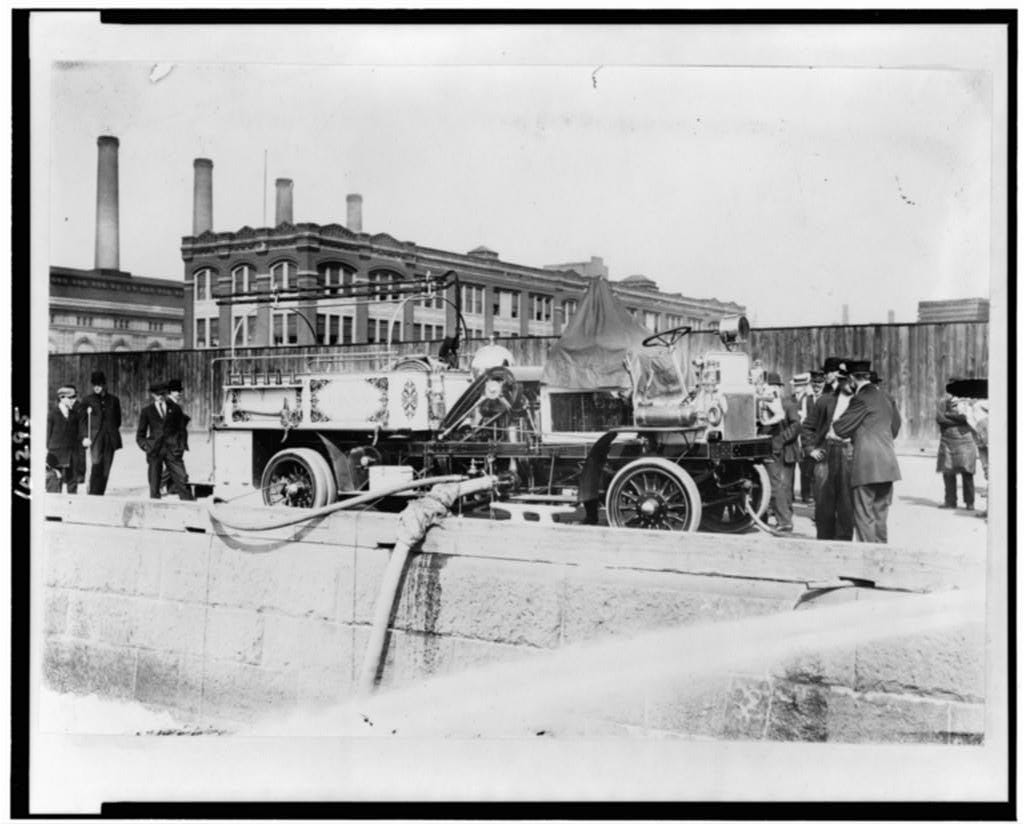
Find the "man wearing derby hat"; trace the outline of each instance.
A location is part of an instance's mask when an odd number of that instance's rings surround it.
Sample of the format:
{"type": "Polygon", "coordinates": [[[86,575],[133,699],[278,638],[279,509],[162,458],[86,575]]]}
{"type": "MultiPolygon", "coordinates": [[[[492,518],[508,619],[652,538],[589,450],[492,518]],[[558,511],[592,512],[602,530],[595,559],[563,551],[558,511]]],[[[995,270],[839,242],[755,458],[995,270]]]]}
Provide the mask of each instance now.
{"type": "Polygon", "coordinates": [[[150,498],[160,498],[160,485],[163,468],[166,466],[170,473],[170,492],[177,493],[182,500],[192,500],[182,459],[184,419],[181,409],[166,398],[166,384],[154,383],[148,389],[154,401],[141,409],[136,441],[147,457],[150,498]]]}
{"type": "MultiPolygon", "coordinates": [[[[176,451],[181,457],[183,468],[184,464],[183,452],[188,451],[188,425],[192,419],[184,411],[182,404],[183,384],[180,378],[173,378],[166,383],[166,395],[169,404],[174,404],[180,409],[183,420],[183,424],[180,434],[180,444],[176,445],[176,451]]],[[[170,491],[172,478],[169,468],[165,466],[161,478],[161,492],[170,491]]],[[[187,484],[187,469],[185,479],[187,484]]]]}
{"type": "Polygon", "coordinates": [[[839,437],[853,439],[854,455],[850,482],[853,490],[855,528],[860,541],[868,543],[887,543],[887,517],[893,494],[893,483],[901,478],[893,441],[901,427],[900,416],[890,398],[870,381],[870,363],[866,361],[853,361],[848,364],[847,370],[855,387],[854,394],[845,412],[834,420],[833,429],[839,437]]]}
{"type": "Polygon", "coordinates": [[[47,420],[46,443],[47,454],[46,459],[47,468],[46,491],[60,493],[65,485],[68,493],[76,493],[78,483],[75,464],[75,454],[78,447],[79,424],[73,409],[76,400],[77,392],[74,387],[66,385],[57,389],[57,401],[48,411],[47,420]]]}
{"type": "Polygon", "coordinates": [[[93,392],[83,400],[80,420],[82,445],[89,450],[92,464],[88,484],[88,494],[103,495],[107,485],[115,451],[123,448],[120,430],[122,421],[121,406],[118,398],[107,391],[107,382],[103,371],[94,371],[91,376],[93,392]]]}
{"type": "Polygon", "coordinates": [[[946,386],[946,393],[937,406],[936,421],[940,430],[940,438],[936,471],[942,474],[944,485],[944,502],[939,508],[946,509],[955,509],[957,505],[957,475],[962,478],[962,493],[965,509],[973,511],[975,500],[974,475],[978,459],[977,442],[973,434],[958,393],[963,393],[966,382],[951,379],[946,386]]]}
{"type": "Polygon", "coordinates": [[[842,413],[849,401],[851,391],[845,373],[846,359],[833,356],[827,358],[822,368],[825,381],[821,394],[803,422],[801,439],[804,455],[815,462],[813,492],[815,510],[814,517],[817,539],[853,540],[853,501],[850,479],[853,450],[851,440],[838,437],[831,427],[837,412],[842,413]]]}

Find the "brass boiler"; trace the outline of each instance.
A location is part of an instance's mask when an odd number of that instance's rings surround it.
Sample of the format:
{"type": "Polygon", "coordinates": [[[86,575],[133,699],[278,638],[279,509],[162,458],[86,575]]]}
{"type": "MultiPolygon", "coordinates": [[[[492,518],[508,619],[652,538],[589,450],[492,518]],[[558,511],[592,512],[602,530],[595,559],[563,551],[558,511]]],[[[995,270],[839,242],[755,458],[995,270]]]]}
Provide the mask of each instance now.
{"type": "Polygon", "coordinates": [[[695,425],[698,420],[698,411],[694,404],[688,399],[681,399],[677,396],[668,398],[643,401],[634,407],[634,419],[636,424],[640,426],[661,427],[686,427],[695,425]]]}

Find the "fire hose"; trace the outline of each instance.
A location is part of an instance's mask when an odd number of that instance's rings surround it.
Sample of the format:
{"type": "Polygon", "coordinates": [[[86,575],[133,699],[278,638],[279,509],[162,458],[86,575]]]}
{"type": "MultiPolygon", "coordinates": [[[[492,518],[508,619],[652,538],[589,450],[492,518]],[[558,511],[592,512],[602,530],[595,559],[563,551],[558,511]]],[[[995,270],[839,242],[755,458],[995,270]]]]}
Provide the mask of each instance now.
{"type": "Polygon", "coordinates": [[[386,488],[368,492],[318,508],[302,510],[300,514],[290,516],[280,519],[255,523],[241,523],[229,521],[216,512],[216,505],[211,501],[206,507],[212,520],[232,529],[255,532],[272,530],[297,524],[326,516],[334,512],[350,509],[372,502],[381,498],[432,485],[462,481],[467,477],[460,475],[449,475],[420,479],[406,482],[386,488]]]}
{"type": "Polygon", "coordinates": [[[375,605],[370,637],[367,645],[357,686],[357,695],[366,696],[373,692],[380,665],[391,614],[399,592],[399,585],[411,548],[423,538],[430,527],[437,524],[448,515],[451,507],[460,497],[493,488],[497,481],[492,475],[456,483],[438,485],[422,498],[409,504],[399,515],[398,539],[385,570],[375,605]]]}
{"type": "Polygon", "coordinates": [[[752,520],[755,527],[764,532],[776,537],[784,535],[760,519],[751,506],[750,501],[750,496],[749,491],[744,493],[744,510],[752,520]]]}
{"type": "Polygon", "coordinates": [[[383,497],[427,486],[433,487],[423,498],[411,502],[400,514],[397,541],[387,565],[375,605],[370,637],[365,653],[358,686],[358,695],[367,695],[373,691],[384,647],[388,625],[406,563],[412,547],[424,538],[429,528],[437,524],[447,516],[453,504],[461,497],[492,489],[497,483],[497,478],[490,476],[468,479],[460,474],[421,479],[370,492],[323,507],[304,511],[301,515],[287,517],[270,522],[242,524],[225,521],[216,511],[212,501],[207,508],[211,519],[233,529],[248,531],[266,531],[323,517],[334,512],[350,509],[383,497]]]}

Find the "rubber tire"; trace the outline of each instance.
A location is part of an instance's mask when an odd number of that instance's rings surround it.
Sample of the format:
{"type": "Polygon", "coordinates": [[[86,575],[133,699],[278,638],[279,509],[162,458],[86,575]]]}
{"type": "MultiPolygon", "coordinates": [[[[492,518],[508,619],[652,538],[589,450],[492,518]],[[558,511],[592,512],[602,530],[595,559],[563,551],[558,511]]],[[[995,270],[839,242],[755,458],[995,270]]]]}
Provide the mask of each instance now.
{"type": "Polygon", "coordinates": [[[667,459],[656,457],[638,459],[622,467],[613,478],[606,495],[606,510],[609,526],[618,527],[624,526],[618,523],[612,503],[629,477],[639,470],[645,469],[659,469],[671,476],[676,481],[686,497],[690,506],[690,517],[685,527],[677,532],[696,532],[699,528],[702,516],[702,506],[698,488],[691,476],[683,469],[667,459]]]}
{"type": "Polygon", "coordinates": [[[284,461],[293,461],[305,467],[312,478],[314,487],[311,507],[314,509],[325,506],[336,499],[337,493],[333,472],[326,458],[314,449],[308,448],[291,448],[276,453],[267,464],[261,477],[264,505],[275,506],[268,498],[268,488],[274,469],[284,461]]]}

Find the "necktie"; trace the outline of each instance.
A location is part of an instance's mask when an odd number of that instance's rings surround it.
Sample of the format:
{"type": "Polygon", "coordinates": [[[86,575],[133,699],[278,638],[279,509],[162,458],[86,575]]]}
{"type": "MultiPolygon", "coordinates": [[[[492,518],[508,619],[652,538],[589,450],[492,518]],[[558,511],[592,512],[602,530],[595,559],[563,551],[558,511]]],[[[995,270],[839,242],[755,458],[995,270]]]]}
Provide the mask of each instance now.
{"type": "Polygon", "coordinates": [[[158,404],[158,411],[160,415],[161,419],[165,417],[164,403],[160,402],[158,404]]]}

